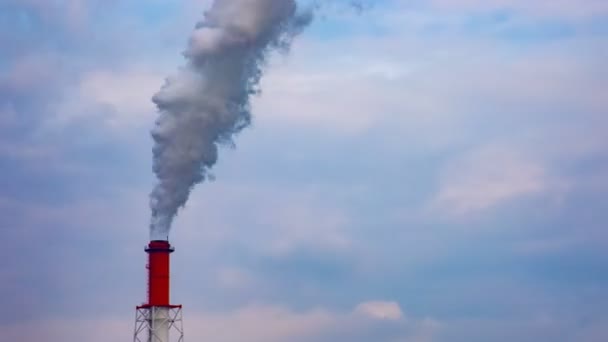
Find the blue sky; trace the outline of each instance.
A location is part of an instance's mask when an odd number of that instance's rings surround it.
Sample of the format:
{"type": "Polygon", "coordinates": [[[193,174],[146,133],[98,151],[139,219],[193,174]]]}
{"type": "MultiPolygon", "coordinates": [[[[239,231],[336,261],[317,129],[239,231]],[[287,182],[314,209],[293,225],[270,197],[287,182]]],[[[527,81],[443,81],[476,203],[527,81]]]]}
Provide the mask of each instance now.
{"type": "MultiPolygon", "coordinates": [[[[173,245],[173,301],[185,304],[187,340],[240,341],[383,341],[607,341],[608,231],[608,153],[608,95],[608,6],[605,1],[541,0],[385,0],[360,13],[337,6],[325,10],[296,41],[289,54],[274,54],[266,68],[261,95],[253,100],[254,124],[237,137],[235,149],[224,148],[213,172],[217,180],[198,186],[176,221],[170,238],[173,245]]],[[[150,98],[180,64],[189,33],[209,1],[3,0],[0,4],[0,227],[4,241],[0,254],[0,289],[7,311],[1,314],[1,338],[17,342],[130,340],[134,308],[145,297],[145,246],[149,216],[147,196],[153,185],[150,130],[157,115],[150,98]]]]}

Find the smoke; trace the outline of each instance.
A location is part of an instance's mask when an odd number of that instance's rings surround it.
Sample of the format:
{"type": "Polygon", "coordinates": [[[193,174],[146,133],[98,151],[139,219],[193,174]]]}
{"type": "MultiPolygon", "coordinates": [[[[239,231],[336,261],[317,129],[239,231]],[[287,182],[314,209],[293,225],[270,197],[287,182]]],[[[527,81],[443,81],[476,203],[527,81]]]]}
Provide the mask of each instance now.
{"type": "MultiPolygon", "coordinates": [[[[308,7],[304,9],[293,0],[215,0],[200,22],[195,27],[184,55],[187,63],[173,76],[168,78],[162,88],[152,99],[159,111],[159,117],[151,133],[154,141],[153,154],[153,170],[159,180],[150,195],[151,217],[151,239],[156,240],[167,240],[172,222],[178,211],[187,201],[192,188],[212,176],[209,172],[218,159],[218,146],[223,145],[233,145],[234,136],[251,123],[250,97],[259,92],[259,82],[263,72],[262,68],[268,53],[276,49],[287,51],[294,38],[312,21],[313,12],[324,6],[317,0],[308,1],[308,7]]],[[[350,6],[357,7],[358,1],[351,1],[350,6]]],[[[325,0],[328,5],[334,0],[325,0]]]]}
{"type": "Polygon", "coordinates": [[[179,208],[185,204],[193,187],[209,177],[209,171],[218,159],[218,146],[224,144],[233,145],[233,136],[251,123],[249,97],[257,92],[266,55],[272,49],[287,49],[293,39],[312,19],[311,11],[301,11],[294,0],[216,0],[205,14],[203,20],[197,24],[184,55],[187,63],[173,76],[168,78],[162,88],[152,99],[159,111],[159,117],[151,133],[154,141],[153,154],[153,170],[159,180],[150,196],[151,216],[151,239],[156,240],[167,240],[170,226],[179,208]]]}

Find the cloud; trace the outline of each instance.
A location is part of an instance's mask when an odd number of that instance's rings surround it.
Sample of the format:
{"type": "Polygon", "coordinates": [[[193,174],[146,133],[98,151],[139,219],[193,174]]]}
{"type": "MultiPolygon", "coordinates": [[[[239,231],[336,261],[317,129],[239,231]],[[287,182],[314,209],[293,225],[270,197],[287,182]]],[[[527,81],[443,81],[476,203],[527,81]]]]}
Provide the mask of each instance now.
{"type": "MultiPolygon", "coordinates": [[[[531,318],[505,319],[457,319],[438,321],[428,318],[419,319],[413,322],[389,322],[358,319],[350,313],[341,313],[321,308],[305,312],[297,311],[277,305],[249,305],[233,311],[197,313],[185,307],[184,316],[185,338],[197,341],[211,340],[219,342],[238,342],[246,338],[248,342],[328,342],[340,340],[359,342],[377,341],[382,342],[481,342],[490,340],[500,342],[516,341],[529,342],[541,340],[564,342],[575,340],[594,342],[604,341],[608,335],[605,316],[582,320],[577,320],[567,315],[555,316],[541,314],[531,318]]],[[[73,341],[100,342],[110,340],[124,340],[133,337],[133,316],[101,317],[95,319],[60,319],[30,322],[13,326],[0,326],[0,335],[16,342],[46,341],[50,342],[73,341]]]]}
{"type": "MultiPolygon", "coordinates": [[[[216,293],[211,301],[216,305],[231,307],[245,301],[269,300],[304,303],[303,298],[293,297],[293,290],[319,294],[323,299],[332,295],[323,292],[329,282],[344,283],[356,272],[357,248],[348,238],[349,218],[339,205],[332,204],[320,188],[291,186],[287,188],[264,182],[252,183],[241,179],[226,178],[208,184],[193,194],[192,201],[176,220],[176,233],[172,238],[174,244],[192,260],[201,260],[201,265],[175,266],[187,273],[187,267],[197,267],[200,271],[191,275],[190,283],[203,285],[209,293],[216,293]],[[231,212],[239,215],[226,215],[231,212]],[[210,278],[217,281],[209,282],[210,278]]],[[[204,305],[203,297],[199,304],[204,305]]]]}
{"type": "Polygon", "coordinates": [[[399,320],[403,318],[403,313],[398,303],[394,302],[376,301],[372,301],[366,302],[360,304],[355,308],[355,312],[372,318],[380,319],[395,320],[399,320]]]}
{"type": "Polygon", "coordinates": [[[434,205],[439,209],[458,216],[472,214],[489,209],[500,204],[517,198],[542,194],[550,190],[552,185],[544,165],[535,160],[509,148],[493,147],[486,147],[474,151],[454,161],[445,169],[442,181],[434,205]]]}
{"type": "Polygon", "coordinates": [[[248,247],[256,248],[258,253],[277,257],[288,255],[304,246],[332,252],[348,251],[352,246],[344,233],[350,223],[348,215],[336,204],[327,203],[327,195],[322,187],[313,185],[298,187],[294,185],[289,189],[263,182],[255,184],[245,180],[232,179],[226,174],[227,179],[213,183],[206,184],[200,191],[194,193],[191,202],[178,218],[177,226],[184,226],[186,230],[182,234],[197,236],[207,233],[196,228],[198,222],[205,222],[216,230],[221,231],[225,239],[234,242],[244,243],[248,247]],[[235,211],[240,213],[238,217],[227,218],[223,215],[217,216],[212,213],[223,213],[235,211]],[[243,230],[242,222],[248,222],[248,228],[243,230]],[[205,211],[198,211],[194,208],[209,208],[205,211]],[[255,230],[256,234],[242,234],[255,230]],[[264,197],[264,202],[255,201],[264,197]]]}
{"type": "Polygon", "coordinates": [[[232,266],[226,266],[220,268],[217,273],[216,279],[218,286],[225,289],[234,290],[241,290],[254,287],[256,280],[250,271],[246,269],[232,266]]]}
{"type": "Polygon", "coordinates": [[[566,314],[558,316],[540,314],[533,317],[528,317],[524,319],[514,319],[510,320],[498,319],[477,319],[455,320],[443,325],[442,331],[439,340],[444,341],[461,342],[469,341],[473,342],[494,341],[498,342],[521,341],[530,341],[547,340],[563,342],[575,341],[589,341],[598,342],[608,337],[608,332],[602,324],[606,322],[604,317],[591,317],[583,323],[566,314]]]}
{"type": "Polygon", "coordinates": [[[241,341],[245,335],[250,342],[263,341],[284,341],[305,336],[311,336],[336,324],[336,318],[333,314],[322,309],[300,313],[277,306],[250,306],[226,313],[210,313],[191,317],[188,321],[196,324],[189,324],[192,328],[189,333],[194,340],[205,340],[212,339],[219,342],[241,341]]]}
{"type": "Polygon", "coordinates": [[[542,17],[573,18],[581,18],[596,17],[608,15],[608,4],[602,0],[587,0],[576,2],[565,0],[539,0],[535,1],[515,0],[430,0],[432,4],[440,8],[455,9],[474,11],[487,10],[511,10],[542,17]]]}
{"type": "Polygon", "coordinates": [[[15,342],[23,342],[46,341],[50,342],[73,341],[104,342],[109,339],[116,340],[125,340],[132,339],[133,329],[133,324],[130,320],[130,317],[112,318],[86,319],[61,319],[30,321],[17,324],[12,326],[0,325],[0,334],[2,337],[15,342]]]}
{"type": "Polygon", "coordinates": [[[46,114],[46,105],[68,81],[64,76],[59,58],[52,54],[29,54],[14,61],[7,67],[8,71],[0,75],[0,106],[8,113],[14,113],[11,121],[6,123],[12,123],[11,128],[20,124],[34,125],[38,119],[46,114]]]}
{"type": "MultiPolygon", "coordinates": [[[[377,317],[369,316],[362,316],[355,312],[342,313],[322,308],[305,311],[298,311],[279,305],[248,305],[231,311],[223,312],[199,312],[184,309],[184,320],[185,336],[192,340],[211,340],[219,342],[234,342],[246,340],[252,342],[275,342],[294,341],[325,342],[346,338],[350,341],[367,341],[375,335],[377,341],[431,341],[430,337],[434,334],[438,327],[438,323],[434,323],[429,319],[413,320],[408,323],[397,317],[389,322],[383,320],[377,321],[377,317]],[[422,339],[423,335],[429,338],[422,339]]],[[[11,326],[0,325],[0,334],[16,342],[26,342],[42,340],[52,342],[78,340],[93,342],[125,339],[132,331],[134,323],[127,317],[110,318],[106,316],[94,320],[81,318],[65,319],[38,320],[11,326]]]]}
{"type": "Polygon", "coordinates": [[[60,127],[78,120],[90,118],[96,113],[101,116],[96,119],[107,125],[107,129],[123,129],[127,126],[135,125],[140,126],[145,125],[150,126],[153,121],[155,110],[150,98],[153,93],[158,90],[163,80],[162,73],[149,70],[143,70],[107,70],[87,71],[83,73],[79,82],[74,88],[69,88],[64,91],[63,99],[52,111],[57,114],[49,120],[49,125],[60,127]]]}
{"type": "MultiPolygon", "coordinates": [[[[254,110],[256,126],[238,138],[238,150],[224,154],[216,171],[217,181],[203,186],[179,218],[174,237],[174,298],[186,305],[186,338],[242,340],[245,332],[261,341],[468,341],[606,340],[605,265],[607,236],[605,226],[607,96],[605,34],[582,30],[550,40],[519,41],[503,35],[505,27],[483,26],[483,33],[467,31],[468,16],[509,6],[526,20],[500,24],[534,33],[528,20],[591,21],[604,5],[587,1],[588,7],[572,2],[442,1],[440,9],[378,6],[357,19],[319,21],[288,57],[274,58],[254,110]],[[472,229],[463,235],[461,219],[481,216],[483,226],[509,229],[472,229]],[[357,303],[371,296],[390,300],[357,303]]],[[[71,31],[61,16],[33,22],[31,34],[0,23],[7,60],[0,61],[0,230],[7,245],[1,253],[0,287],[13,311],[4,313],[0,335],[18,342],[128,339],[132,331],[132,316],[111,318],[132,309],[115,302],[137,304],[145,293],[144,244],[148,214],[149,150],[150,94],[157,90],[193,23],[201,2],[187,1],[190,11],[159,11],[161,0],[139,12],[138,1],[117,12],[104,10],[75,23],[95,27],[95,40],[71,31]],[[39,128],[60,117],[65,122],[50,133],[39,128]],[[144,55],[145,65],[132,62],[144,55]]],[[[68,2],[37,1],[39,8],[68,2]]],[[[27,3],[11,0],[11,7],[27,3]]],[[[472,228],[481,224],[464,220],[472,228]]]]}

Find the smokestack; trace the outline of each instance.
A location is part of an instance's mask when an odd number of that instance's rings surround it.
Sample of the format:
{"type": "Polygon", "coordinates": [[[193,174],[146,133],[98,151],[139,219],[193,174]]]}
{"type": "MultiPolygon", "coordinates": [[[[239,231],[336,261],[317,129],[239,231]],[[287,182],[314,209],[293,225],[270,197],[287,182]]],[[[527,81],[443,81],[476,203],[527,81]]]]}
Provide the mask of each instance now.
{"type": "Polygon", "coordinates": [[[158,342],[183,341],[183,335],[181,305],[174,305],[170,304],[170,254],[174,252],[174,248],[166,240],[154,240],[149,243],[145,250],[148,255],[148,290],[147,303],[137,307],[136,322],[134,337],[134,342],[158,342]],[[170,334],[172,330],[176,335],[172,340],[170,334]]]}
{"type": "Polygon", "coordinates": [[[151,241],[145,250],[148,254],[148,305],[153,306],[169,306],[170,300],[170,255],[175,249],[166,241],[158,241],[151,241]]]}
{"type": "Polygon", "coordinates": [[[286,51],[295,37],[312,21],[313,10],[332,0],[310,0],[308,10],[303,10],[296,0],[214,0],[202,19],[195,27],[184,55],[186,62],[173,77],[168,77],[160,90],[152,99],[158,110],[159,116],[151,133],[154,142],[153,153],[153,170],[158,180],[150,195],[150,242],[145,250],[148,254],[148,294],[147,303],[137,307],[136,324],[134,342],[170,342],[170,331],[176,331],[176,341],[183,341],[183,332],[181,326],[181,305],[170,305],[170,254],[174,251],[167,239],[171,225],[180,208],[185,205],[193,188],[210,176],[209,172],[218,160],[218,148],[222,145],[232,145],[234,136],[251,123],[250,97],[259,93],[259,85],[268,53],[277,49],[286,51]]]}

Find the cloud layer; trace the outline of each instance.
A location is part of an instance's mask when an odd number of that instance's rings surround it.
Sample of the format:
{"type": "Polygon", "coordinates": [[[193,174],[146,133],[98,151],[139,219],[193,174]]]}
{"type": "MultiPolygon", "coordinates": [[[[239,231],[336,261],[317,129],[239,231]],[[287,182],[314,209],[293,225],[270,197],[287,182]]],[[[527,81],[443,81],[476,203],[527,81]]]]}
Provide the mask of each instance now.
{"type": "MultiPolygon", "coordinates": [[[[173,238],[173,300],[185,304],[187,339],[241,341],[244,335],[254,341],[603,341],[608,338],[605,288],[608,284],[606,177],[608,171],[605,109],[608,89],[606,8],[600,0],[578,3],[563,1],[405,1],[378,1],[364,13],[329,13],[318,18],[287,55],[270,58],[261,94],[252,101],[253,127],[240,134],[238,150],[225,149],[214,171],[217,179],[196,190],[175,223],[179,228],[173,238]]],[[[0,4],[0,41],[5,48],[0,63],[0,227],[6,245],[0,252],[0,291],[11,294],[4,303],[15,310],[1,314],[0,335],[12,341],[61,341],[130,338],[134,307],[145,297],[145,245],[148,219],[147,196],[152,183],[149,133],[156,115],[148,99],[177,64],[188,33],[209,1],[137,1],[131,3],[86,1],[5,1],[0,4]]]]}

